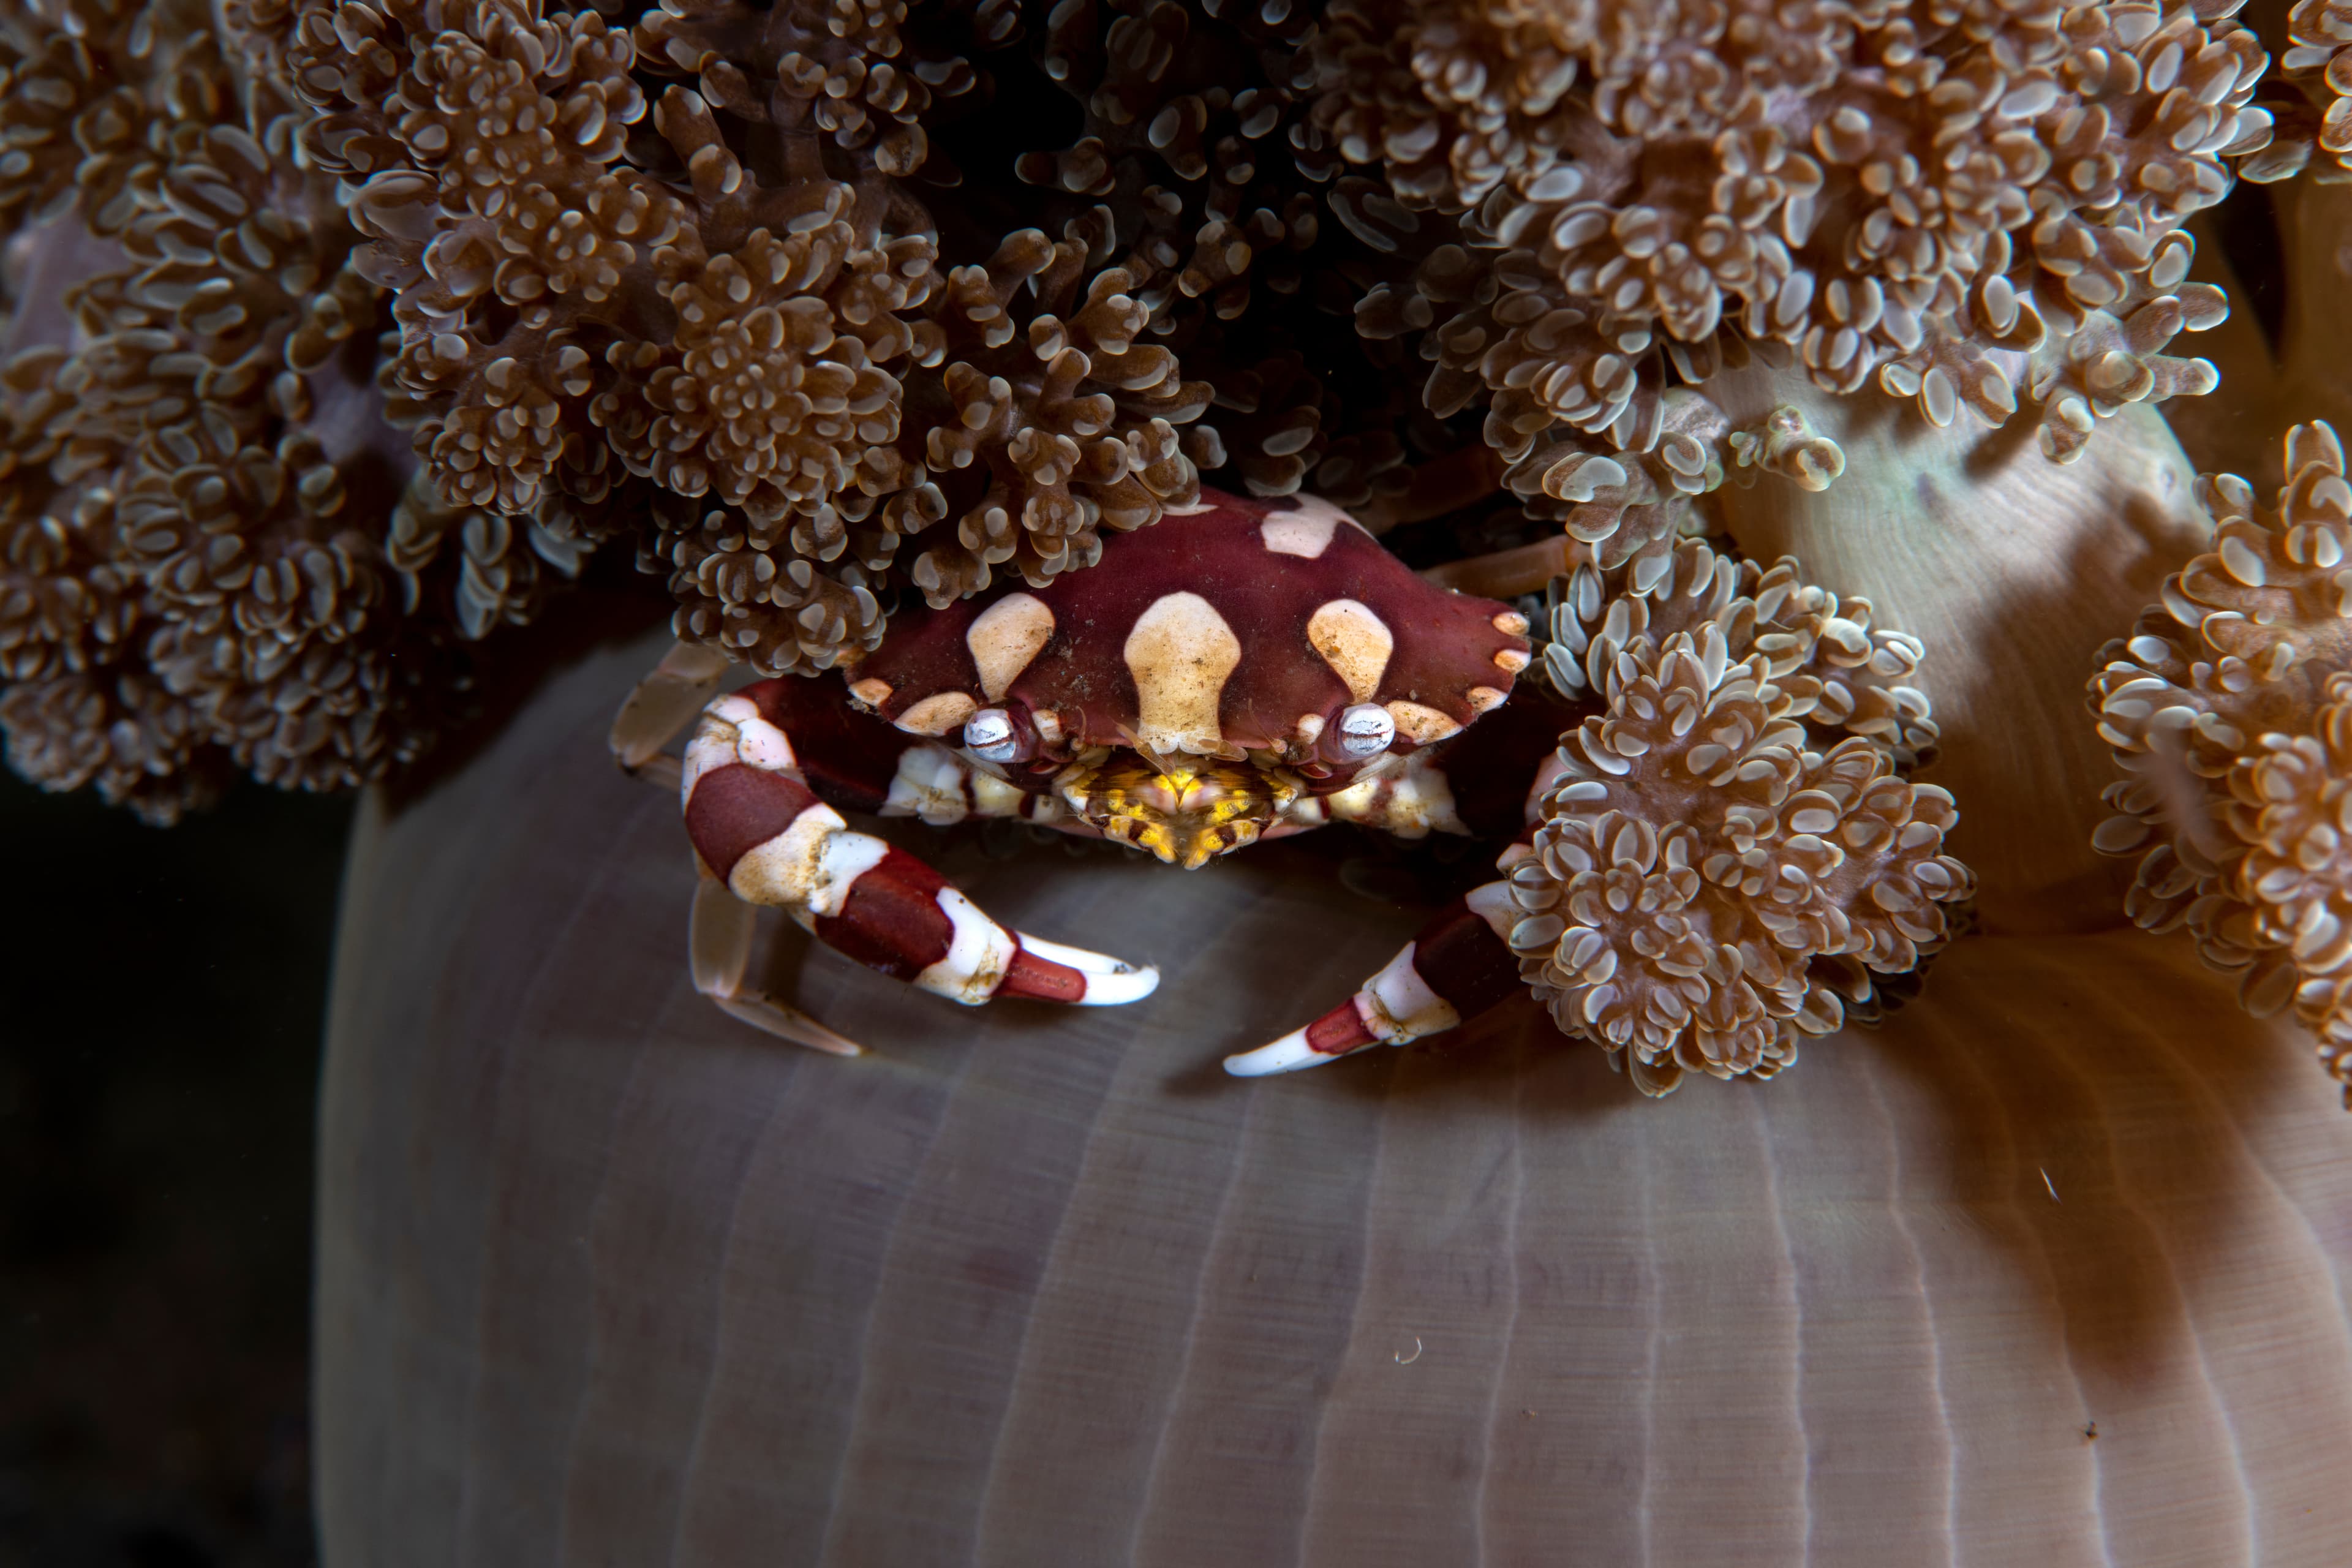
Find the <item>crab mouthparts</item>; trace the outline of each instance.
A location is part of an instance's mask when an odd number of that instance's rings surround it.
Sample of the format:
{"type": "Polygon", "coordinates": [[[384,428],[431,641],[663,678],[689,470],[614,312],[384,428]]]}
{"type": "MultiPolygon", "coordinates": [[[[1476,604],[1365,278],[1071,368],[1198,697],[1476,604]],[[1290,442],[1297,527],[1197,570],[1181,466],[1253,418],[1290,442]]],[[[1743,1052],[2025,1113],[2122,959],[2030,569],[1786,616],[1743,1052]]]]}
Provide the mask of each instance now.
{"type": "Polygon", "coordinates": [[[1252,844],[1298,791],[1296,785],[1251,765],[1184,757],[1155,761],[1129,752],[1109,760],[1065,793],[1078,814],[1110,837],[1149,851],[1164,862],[1193,870],[1217,855],[1252,844]]]}

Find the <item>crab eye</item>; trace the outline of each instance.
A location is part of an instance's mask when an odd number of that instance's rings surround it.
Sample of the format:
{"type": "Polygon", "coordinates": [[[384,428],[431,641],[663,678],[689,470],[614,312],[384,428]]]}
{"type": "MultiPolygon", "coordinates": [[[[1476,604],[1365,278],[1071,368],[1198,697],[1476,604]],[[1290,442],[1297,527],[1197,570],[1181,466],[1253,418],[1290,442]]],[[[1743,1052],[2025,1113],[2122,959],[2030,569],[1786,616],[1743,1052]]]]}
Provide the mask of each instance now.
{"type": "Polygon", "coordinates": [[[1365,703],[1352,706],[1341,712],[1337,728],[1339,748],[1349,757],[1359,759],[1369,757],[1386,750],[1393,741],[1395,730],[1393,719],[1384,708],[1377,704],[1365,703]]]}
{"type": "Polygon", "coordinates": [[[1019,760],[1020,740],[1016,727],[1010,714],[1002,708],[985,708],[975,712],[967,720],[961,735],[966,747],[983,759],[1003,763],[1019,760]]]}

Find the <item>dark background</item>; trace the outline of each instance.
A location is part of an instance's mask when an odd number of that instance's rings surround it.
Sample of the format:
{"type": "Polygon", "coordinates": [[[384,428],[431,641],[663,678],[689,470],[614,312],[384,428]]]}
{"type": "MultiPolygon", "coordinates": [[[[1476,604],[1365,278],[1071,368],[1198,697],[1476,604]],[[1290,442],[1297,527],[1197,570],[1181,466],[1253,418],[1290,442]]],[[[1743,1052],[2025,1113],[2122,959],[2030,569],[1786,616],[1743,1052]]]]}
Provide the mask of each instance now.
{"type": "Polygon", "coordinates": [[[9,910],[0,937],[0,1568],[275,1568],[314,1562],[308,1501],[306,1404],[313,1109],[341,851],[354,800],[284,794],[247,784],[169,831],[148,828],[89,795],[46,796],[0,770],[0,867],[9,910]]]}

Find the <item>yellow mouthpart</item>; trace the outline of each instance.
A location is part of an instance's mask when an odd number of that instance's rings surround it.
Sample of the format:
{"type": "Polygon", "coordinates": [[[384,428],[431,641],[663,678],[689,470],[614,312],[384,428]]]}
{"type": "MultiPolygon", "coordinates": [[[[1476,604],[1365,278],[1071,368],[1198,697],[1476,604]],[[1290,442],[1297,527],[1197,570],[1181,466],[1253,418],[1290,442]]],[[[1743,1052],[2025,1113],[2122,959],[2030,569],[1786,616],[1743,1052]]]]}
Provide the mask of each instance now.
{"type": "Polygon", "coordinates": [[[1123,752],[1064,785],[1063,793],[1076,812],[1108,837],[1147,850],[1166,863],[1194,870],[1214,857],[1252,843],[1300,791],[1293,781],[1251,765],[1186,757],[1153,759],[1137,752],[1123,752]]]}

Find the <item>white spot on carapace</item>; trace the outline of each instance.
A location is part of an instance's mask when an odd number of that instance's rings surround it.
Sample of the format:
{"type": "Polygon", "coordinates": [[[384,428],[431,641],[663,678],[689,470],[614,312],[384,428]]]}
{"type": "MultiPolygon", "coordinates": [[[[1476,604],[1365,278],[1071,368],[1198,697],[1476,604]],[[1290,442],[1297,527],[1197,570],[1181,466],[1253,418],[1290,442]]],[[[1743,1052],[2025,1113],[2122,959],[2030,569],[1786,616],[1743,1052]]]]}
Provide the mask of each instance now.
{"type": "Polygon", "coordinates": [[[1160,597],[1139,616],[1125,643],[1123,655],[1137,689],[1139,707],[1136,741],[1143,750],[1217,755],[1223,744],[1218,711],[1222,689],[1243,656],[1239,639],[1209,601],[1192,593],[1175,593],[1160,597]]]}
{"type": "Polygon", "coordinates": [[[1389,628],[1369,606],[1351,599],[1335,599],[1319,606],[1307,622],[1307,636],[1310,644],[1345,684],[1354,703],[1367,702],[1377,689],[1393,650],[1394,639],[1389,628]]]}
{"type": "Polygon", "coordinates": [[[878,710],[888,699],[894,689],[888,683],[877,678],[866,678],[851,683],[847,688],[854,703],[870,711],[878,710]]]}
{"type": "Polygon", "coordinates": [[[1493,617],[1492,624],[1497,630],[1510,636],[1523,636],[1528,631],[1529,624],[1527,617],[1516,611],[1507,610],[1493,617]]]}
{"type": "Polygon", "coordinates": [[[1460,723],[1441,710],[1419,703],[1399,700],[1384,704],[1399,731],[1418,744],[1428,744],[1456,733],[1462,727],[1460,723]]]}
{"type": "Polygon", "coordinates": [[[1493,654],[1492,662],[1499,669],[1515,675],[1525,669],[1530,662],[1530,656],[1527,651],[1506,648],[1493,654]]]}
{"type": "Polygon", "coordinates": [[[1497,689],[1477,685],[1470,689],[1466,694],[1466,700],[1475,713],[1484,714],[1502,705],[1508,694],[1497,689]]]}
{"type": "Polygon", "coordinates": [[[1316,560],[1328,549],[1337,529],[1342,523],[1361,527],[1345,511],[1320,497],[1300,494],[1290,498],[1294,510],[1271,511],[1261,523],[1261,538],[1267,552],[1316,560]]]}
{"type": "Polygon", "coordinates": [[[1198,515],[1216,510],[1220,504],[1201,494],[1192,502],[1181,505],[1162,504],[1162,515],[1181,517],[1198,515]]]}
{"type": "Polygon", "coordinates": [[[1316,713],[1301,714],[1296,724],[1294,731],[1297,743],[1303,746],[1311,746],[1319,739],[1327,725],[1327,721],[1323,715],[1316,713]]]}
{"type": "Polygon", "coordinates": [[[1043,601],[1026,593],[1013,593],[992,605],[973,620],[966,634],[966,641],[978,671],[983,692],[990,702],[1001,701],[1013,682],[1044,647],[1055,630],[1055,616],[1043,601]]]}
{"type": "Polygon", "coordinates": [[[961,691],[939,692],[916,703],[895,721],[895,727],[905,732],[938,737],[959,730],[980,705],[970,696],[961,691]]]}

